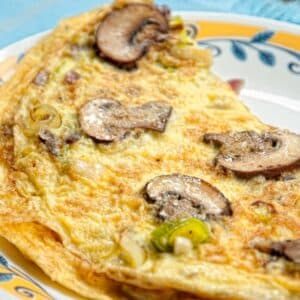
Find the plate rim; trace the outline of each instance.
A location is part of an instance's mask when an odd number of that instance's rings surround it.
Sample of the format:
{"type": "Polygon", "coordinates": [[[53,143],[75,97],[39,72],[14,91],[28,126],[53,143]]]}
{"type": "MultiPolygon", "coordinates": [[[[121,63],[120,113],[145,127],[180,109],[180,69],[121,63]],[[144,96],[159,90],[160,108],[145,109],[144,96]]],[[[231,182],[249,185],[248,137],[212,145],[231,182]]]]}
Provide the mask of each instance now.
{"type": "MultiPolygon", "coordinates": [[[[178,14],[190,19],[192,21],[198,18],[209,21],[227,21],[231,23],[253,25],[259,25],[268,27],[272,27],[287,32],[300,35],[300,25],[295,24],[284,21],[276,20],[263,17],[252,16],[248,15],[242,15],[234,13],[212,12],[196,11],[192,11],[176,10],[171,14],[175,15],[178,14]]],[[[4,47],[0,48],[0,56],[5,55],[9,50],[18,46],[19,45],[27,43],[32,39],[41,37],[53,30],[52,28],[46,30],[26,36],[26,37],[9,44],[4,47]]]]}
{"type": "Polygon", "coordinates": [[[231,23],[239,23],[251,25],[271,26],[279,28],[281,30],[300,35],[300,25],[295,24],[284,21],[266,18],[257,16],[245,15],[234,13],[215,12],[193,11],[185,11],[179,10],[181,11],[174,11],[174,14],[178,13],[189,17],[193,19],[200,17],[204,20],[218,21],[222,22],[223,21],[227,21],[231,23]]]}

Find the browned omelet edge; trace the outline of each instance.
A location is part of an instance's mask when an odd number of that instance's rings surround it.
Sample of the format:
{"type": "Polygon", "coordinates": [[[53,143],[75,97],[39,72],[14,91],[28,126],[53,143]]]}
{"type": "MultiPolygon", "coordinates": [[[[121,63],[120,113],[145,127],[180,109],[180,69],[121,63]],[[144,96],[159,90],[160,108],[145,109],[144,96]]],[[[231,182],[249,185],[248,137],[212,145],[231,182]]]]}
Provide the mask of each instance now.
{"type": "Polygon", "coordinates": [[[36,263],[52,280],[62,284],[68,288],[88,298],[105,300],[118,299],[128,299],[121,295],[120,291],[117,287],[117,284],[101,275],[93,278],[93,284],[89,283],[90,278],[83,279],[84,274],[79,272],[82,261],[76,256],[65,249],[56,234],[47,228],[37,223],[21,223],[17,224],[6,224],[1,230],[1,235],[16,246],[25,256],[36,263]]]}
{"type": "Polygon", "coordinates": [[[25,223],[8,224],[0,230],[2,236],[17,247],[27,258],[33,261],[54,281],[59,283],[85,297],[83,298],[106,300],[117,299],[121,300],[134,299],[139,299],[156,300],[160,299],[169,300],[194,300],[192,296],[171,290],[158,290],[150,291],[118,283],[96,273],[92,274],[88,272],[89,266],[87,262],[83,264],[81,259],[65,249],[62,244],[58,235],[46,227],[37,223],[29,222],[25,223]]]}
{"type": "MultiPolygon", "coordinates": [[[[221,266],[216,270],[216,265],[208,264],[203,267],[201,277],[189,278],[179,275],[174,277],[174,274],[182,274],[183,265],[171,266],[169,261],[162,261],[151,276],[141,274],[133,270],[111,268],[106,270],[111,278],[147,289],[160,288],[169,288],[188,289],[193,293],[204,296],[210,299],[256,299],[260,295],[265,295],[267,299],[299,299],[300,286],[298,281],[288,280],[280,276],[275,277],[261,275],[249,278],[250,273],[239,271],[233,268],[225,268],[221,266]],[[292,292],[295,296],[290,295],[288,291],[292,292]]],[[[52,279],[87,297],[95,299],[122,299],[116,288],[117,284],[107,278],[98,270],[97,274],[77,257],[65,249],[52,231],[41,225],[30,221],[30,211],[28,219],[16,219],[16,224],[8,224],[5,215],[1,216],[0,224],[1,224],[0,234],[14,244],[29,258],[39,265],[46,274],[51,275],[52,279]],[[79,268],[87,276],[84,281],[78,272],[79,268]],[[92,284],[86,283],[87,278],[92,284]],[[56,265],[59,260],[61,265],[56,265]]],[[[91,26],[105,15],[110,8],[108,6],[101,9],[95,10],[63,21],[51,35],[43,39],[40,43],[27,53],[13,78],[0,88],[0,101],[1,121],[11,119],[18,106],[18,100],[27,86],[33,79],[38,69],[45,65],[48,57],[62,48],[77,31],[84,30],[84,26],[91,26]]],[[[15,209],[21,211],[27,206],[17,201],[15,209]]],[[[9,169],[10,165],[1,156],[1,163],[9,169]]],[[[16,212],[17,217],[21,215],[16,212]]]]}

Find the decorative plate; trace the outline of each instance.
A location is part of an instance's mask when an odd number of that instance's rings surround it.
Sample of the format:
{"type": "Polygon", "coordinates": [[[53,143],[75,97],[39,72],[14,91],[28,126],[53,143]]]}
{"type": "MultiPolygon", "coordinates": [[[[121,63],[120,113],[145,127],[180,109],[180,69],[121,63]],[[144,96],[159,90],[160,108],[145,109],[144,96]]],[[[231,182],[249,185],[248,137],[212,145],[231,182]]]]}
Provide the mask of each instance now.
{"type": "MultiPolygon", "coordinates": [[[[240,96],[250,109],[267,123],[285,128],[300,133],[300,124],[299,120],[300,114],[300,26],[260,18],[240,16],[231,14],[179,12],[187,24],[188,33],[196,39],[199,47],[211,48],[214,58],[213,70],[225,80],[232,79],[244,79],[246,84],[240,96]]],[[[0,299],[10,300],[15,299],[58,299],[62,300],[73,299],[80,299],[75,294],[52,282],[33,264],[27,260],[12,246],[0,238],[0,299]]],[[[0,84],[12,75],[18,63],[23,57],[25,52],[48,32],[32,36],[0,50],[0,84]]]]}

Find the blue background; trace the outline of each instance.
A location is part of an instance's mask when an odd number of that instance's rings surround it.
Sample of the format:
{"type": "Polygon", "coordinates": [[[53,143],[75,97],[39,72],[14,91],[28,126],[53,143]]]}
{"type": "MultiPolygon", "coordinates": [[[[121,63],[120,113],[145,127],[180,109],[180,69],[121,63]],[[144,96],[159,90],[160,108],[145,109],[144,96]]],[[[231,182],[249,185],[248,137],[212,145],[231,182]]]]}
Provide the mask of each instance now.
{"type": "MultiPolygon", "coordinates": [[[[98,6],[111,0],[15,0],[0,0],[0,48],[27,36],[53,27],[61,19],[98,6]]],[[[219,12],[233,12],[243,14],[260,16],[288,21],[294,23],[300,24],[300,0],[289,1],[275,0],[158,0],[157,3],[161,4],[166,3],[174,10],[212,11],[219,12]]]]}

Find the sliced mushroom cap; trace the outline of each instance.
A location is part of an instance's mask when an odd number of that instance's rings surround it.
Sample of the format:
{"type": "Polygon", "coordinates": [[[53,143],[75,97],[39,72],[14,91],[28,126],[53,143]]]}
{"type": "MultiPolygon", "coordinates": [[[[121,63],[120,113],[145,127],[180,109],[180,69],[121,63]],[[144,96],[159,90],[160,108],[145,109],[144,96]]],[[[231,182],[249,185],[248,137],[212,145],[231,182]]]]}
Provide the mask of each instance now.
{"type": "Polygon", "coordinates": [[[189,176],[178,174],[174,174],[170,175],[164,175],[156,177],[147,184],[145,188],[145,196],[148,201],[154,203],[157,209],[157,214],[161,219],[166,220],[178,219],[186,217],[194,217],[205,218],[210,216],[231,215],[232,213],[231,207],[229,202],[221,192],[207,182],[196,177],[189,176]]]}
{"type": "Polygon", "coordinates": [[[147,51],[151,44],[156,41],[161,41],[163,36],[168,32],[168,18],[158,9],[151,5],[137,3],[130,4],[120,9],[114,9],[99,25],[96,33],[97,45],[102,55],[119,64],[128,64],[133,63],[143,56],[147,51]]]}
{"type": "Polygon", "coordinates": [[[79,122],[82,128],[85,133],[99,141],[111,142],[113,141],[122,139],[131,130],[137,128],[151,129],[160,132],[164,131],[172,109],[171,106],[164,102],[160,101],[149,102],[137,107],[125,107],[118,101],[111,99],[94,99],[84,104],[80,110],[79,122]]]}
{"type": "Polygon", "coordinates": [[[278,256],[282,256],[291,261],[296,263],[300,263],[300,239],[295,239],[297,240],[293,240],[279,241],[275,242],[266,240],[259,240],[254,243],[253,247],[258,250],[265,253],[272,255],[278,256]]]}
{"type": "Polygon", "coordinates": [[[277,176],[286,170],[290,170],[298,166],[300,162],[300,136],[296,134],[287,131],[280,130],[272,132],[268,132],[261,134],[251,131],[240,132],[227,134],[208,134],[204,135],[204,142],[213,142],[217,145],[221,146],[220,152],[216,158],[216,163],[221,166],[234,172],[238,175],[244,177],[249,177],[261,174],[270,177],[277,176]]]}

